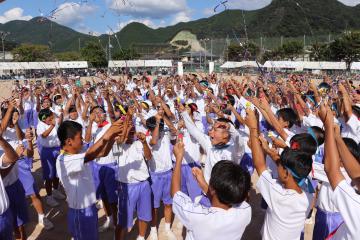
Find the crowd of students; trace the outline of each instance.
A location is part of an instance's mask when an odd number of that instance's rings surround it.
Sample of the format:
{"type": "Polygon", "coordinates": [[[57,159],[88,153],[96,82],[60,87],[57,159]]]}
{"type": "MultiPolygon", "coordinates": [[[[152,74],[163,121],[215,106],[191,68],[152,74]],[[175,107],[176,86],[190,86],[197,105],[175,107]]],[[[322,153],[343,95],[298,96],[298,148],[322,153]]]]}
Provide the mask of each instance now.
{"type": "Polygon", "coordinates": [[[360,100],[359,87],[350,81],[334,81],[326,75],[321,83],[296,75],[268,79],[262,76],[230,77],[222,78],[215,74],[194,74],[179,76],[122,75],[114,79],[102,73],[95,79],[81,83],[79,79],[54,78],[43,82],[33,81],[16,82],[12,90],[12,96],[1,103],[0,148],[0,240],[26,239],[25,225],[28,221],[28,197],[38,214],[38,223],[48,230],[65,226],[55,226],[45,217],[43,202],[55,209],[64,198],[67,202],[67,229],[74,240],[99,239],[99,231],[113,231],[115,240],[125,239],[128,232],[134,227],[138,228],[138,240],[143,240],[150,227],[149,240],[158,239],[159,208],[163,205],[165,222],[164,232],[167,239],[177,239],[170,227],[175,214],[186,230],[186,239],[241,239],[245,230],[252,220],[251,200],[249,196],[252,175],[257,174],[256,188],[262,195],[262,207],[266,212],[261,232],[263,240],[293,240],[304,239],[304,224],[316,210],[313,240],[359,239],[360,233],[360,100]],[[46,196],[42,201],[32,174],[34,151],[39,152],[46,196]],[[98,226],[98,208],[103,208],[106,216],[104,225],[98,226]],[[134,226],[135,215],[139,223],[134,226]]]}

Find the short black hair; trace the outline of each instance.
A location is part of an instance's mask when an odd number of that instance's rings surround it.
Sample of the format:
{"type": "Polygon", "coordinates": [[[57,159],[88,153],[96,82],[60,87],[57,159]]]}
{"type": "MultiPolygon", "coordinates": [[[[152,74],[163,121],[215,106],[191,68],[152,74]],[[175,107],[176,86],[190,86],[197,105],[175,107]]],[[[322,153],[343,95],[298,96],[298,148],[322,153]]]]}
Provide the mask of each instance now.
{"type": "Polygon", "coordinates": [[[353,114],[358,118],[360,118],[360,107],[356,105],[353,105],[352,108],[353,114]]]}
{"type": "Polygon", "coordinates": [[[347,147],[351,153],[354,157],[354,159],[355,157],[360,165],[360,152],[359,145],[351,138],[343,138],[343,140],[345,143],[347,147]]]}
{"type": "Polygon", "coordinates": [[[251,181],[250,174],[239,165],[230,161],[226,160],[222,160],[215,164],[212,170],[210,179],[209,184],[214,191],[215,191],[218,198],[221,203],[225,204],[230,206],[239,204],[243,202],[247,197],[251,187],[251,181]]]}
{"type": "Polygon", "coordinates": [[[74,138],[79,132],[82,133],[82,125],[76,122],[72,121],[64,121],[59,127],[57,131],[58,139],[59,137],[61,147],[63,147],[64,146],[67,139],[74,139],[74,138]]]}
{"type": "MultiPolygon", "coordinates": [[[[155,116],[153,116],[149,118],[146,121],[146,128],[150,130],[151,131],[153,131],[156,127],[156,120],[155,116]]],[[[162,118],[159,125],[159,131],[163,131],[164,129],[164,122],[162,118]]]]}
{"type": "Polygon", "coordinates": [[[319,127],[317,126],[312,126],[311,128],[315,135],[316,136],[318,145],[320,146],[324,143],[325,139],[325,131],[319,127]]]}
{"type": "Polygon", "coordinates": [[[230,119],[222,117],[216,119],[217,122],[228,123],[234,125],[234,124],[230,119]]]}
{"type": "Polygon", "coordinates": [[[291,108],[282,108],[277,111],[277,116],[282,118],[283,120],[288,122],[289,124],[288,128],[289,127],[290,128],[297,123],[298,123],[299,119],[299,118],[295,111],[291,108]]]}
{"type": "Polygon", "coordinates": [[[302,179],[307,177],[311,171],[312,169],[312,162],[313,164],[312,156],[306,152],[295,150],[289,148],[285,148],[280,157],[280,164],[284,167],[289,169],[294,173],[300,178],[302,179]]]}
{"type": "Polygon", "coordinates": [[[105,109],[101,106],[97,105],[97,106],[92,107],[90,111],[90,113],[91,115],[94,110],[99,108],[100,109],[104,112],[102,113],[106,113],[105,109]]]}
{"type": "Polygon", "coordinates": [[[307,133],[300,133],[302,134],[297,134],[293,136],[290,140],[290,145],[293,150],[303,151],[304,152],[310,155],[314,155],[316,153],[317,149],[317,143],[313,136],[307,133]],[[297,145],[295,149],[293,147],[294,142],[297,145]]]}
{"type": "Polygon", "coordinates": [[[68,112],[70,113],[77,112],[76,106],[75,105],[71,105],[69,108],[68,112]]]}
{"type": "Polygon", "coordinates": [[[42,121],[46,120],[46,118],[50,117],[53,113],[50,109],[41,109],[38,115],[39,120],[42,121]]]}

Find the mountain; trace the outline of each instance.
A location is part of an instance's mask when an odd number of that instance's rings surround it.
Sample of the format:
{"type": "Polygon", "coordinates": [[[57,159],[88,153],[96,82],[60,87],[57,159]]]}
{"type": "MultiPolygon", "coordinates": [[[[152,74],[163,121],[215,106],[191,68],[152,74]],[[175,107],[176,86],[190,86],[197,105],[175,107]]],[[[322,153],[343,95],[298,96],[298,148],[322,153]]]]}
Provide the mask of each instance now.
{"type": "Polygon", "coordinates": [[[4,24],[0,24],[0,31],[10,32],[6,39],[9,41],[17,43],[31,43],[36,44],[47,45],[52,46],[52,48],[55,52],[76,50],[79,46],[79,38],[81,46],[86,42],[92,40],[96,40],[97,38],[89,35],[80,33],[70,28],[61,25],[41,17],[37,17],[28,21],[18,20],[8,22],[4,24]]]}
{"type": "MultiPolygon", "coordinates": [[[[111,37],[111,44],[116,47],[119,43],[122,47],[128,47],[135,43],[165,43],[170,41],[179,31],[188,30],[195,34],[198,39],[215,38],[243,38],[247,34],[249,38],[272,37],[276,36],[295,37],[306,35],[337,34],[347,30],[360,30],[360,5],[353,7],[347,6],[336,0],[273,0],[271,4],[261,9],[252,11],[232,10],[227,10],[210,17],[166,27],[155,29],[150,28],[140,23],[130,23],[119,32],[116,33],[118,43],[114,37],[111,37]]],[[[51,42],[54,51],[64,51],[77,50],[79,46],[79,38],[82,46],[88,41],[100,39],[103,45],[107,43],[109,36],[103,33],[99,38],[77,32],[67,27],[62,26],[49,20],[44,21],[38,17],[28,21],[12,21],[5,24],[0,24],[0,31],[8,31],[12,33],[8,37],[8,39],[17,43],[49,44],[51,42]]]]}

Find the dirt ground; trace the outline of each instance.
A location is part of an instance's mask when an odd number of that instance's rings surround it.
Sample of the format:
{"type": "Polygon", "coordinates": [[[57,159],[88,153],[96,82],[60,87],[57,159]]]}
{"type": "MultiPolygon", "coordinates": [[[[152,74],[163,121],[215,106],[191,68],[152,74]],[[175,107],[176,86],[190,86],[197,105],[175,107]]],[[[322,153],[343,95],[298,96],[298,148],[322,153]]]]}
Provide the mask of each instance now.
{"type": "MultiPolygon", "coordinates": [[[[44,203],[44,209],[47,216],[54,224],[54,229],[47,231],[38,226],[37,225],[37,215],[34,208],[31,206],[31,202],[29,199],[29,211],[30,221],[26,226],[26,230],[29,240],[48,240],[71,239],[68,233],[67,228],[66,216],[67,212],[67,205],[65,200],[60,201],[61,205],[55,208],[50,208],[44,203]]],[[[255,173],[252,178],[253,187],[250,194],[250,204],[252,207],[252,219],[251,223],[247,228],[242,239],[251,240],[256,240],[261,239],[261,228],[263,223],[265,212],[260,207],[261,197],[254,187],[258,178],[255,173]]],[[[34,162],[33,173],[37,185],[40,189],[40,195],[45,197],[45,191],[41,176],[41,166],[38,154],[36,154],[34,162]]],[[[6,98],[10,97],[12,82],[6,81],[2,81],[0,84],[0,101],[6,98]]],[[[179,221],[175,218],[172,228],[179,240],[184,239],[185,233],[179,221]]],[[[305,240],[311,240],[312,236],[313,224],[305,225],[305,240]]],[[[159,225],[159,240],[165,240],[164,234],[164,220],[162,216],[159,225]]],[[[100,239],[105,240],[113,239],[113,231],[108,231],[103,233],[99,233],[100,239]]],[[[134,227],[126,239],[136,239],[137,234],[136,227],[134,227]]],[[[105,220],[104,213],[101,209],[98,214],[99,216],[99,226],[101,226],[105,220]]]]}

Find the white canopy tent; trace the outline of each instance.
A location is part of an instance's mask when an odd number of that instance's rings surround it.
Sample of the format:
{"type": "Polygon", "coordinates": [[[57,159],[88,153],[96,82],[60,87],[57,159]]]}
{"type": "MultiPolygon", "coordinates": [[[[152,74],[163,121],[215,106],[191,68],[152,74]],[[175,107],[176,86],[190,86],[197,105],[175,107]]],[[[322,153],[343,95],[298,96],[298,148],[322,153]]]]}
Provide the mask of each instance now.
{"type": "Polygon", "coordinates": [[[120,61],[109,61],[108,66],[110,68],[116,68],[129,67],[133,68],[142,67],[171,67],[174,65],[173,64],[172,60],[125,60],[127,61],[124,60],[120,61]]]}
{"type": "Polygon", "coordinates": [[[69,62],[71,61],[67,62],[0,62],[0,70],[31,70],[52,69],[73,69],[88,68],[88,63],[85,61],[77,61],[69,62]]]}

